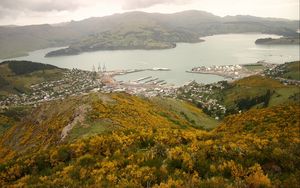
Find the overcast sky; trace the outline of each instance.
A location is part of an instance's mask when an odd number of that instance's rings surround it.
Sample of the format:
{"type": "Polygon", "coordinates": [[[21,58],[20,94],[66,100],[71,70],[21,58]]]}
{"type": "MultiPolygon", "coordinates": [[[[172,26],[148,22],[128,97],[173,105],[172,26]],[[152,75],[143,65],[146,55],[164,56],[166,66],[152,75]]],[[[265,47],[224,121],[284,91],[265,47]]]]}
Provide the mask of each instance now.
{"type": "Polygon", "coordinates": [[[137,11],[153,12],[170,13],[193,9],[198,10],[203,10],[221,16],[242,14],[243,15],[250,15],[262,17],[273,17],[293,19],[299,20],[299,0],[0,0],[0,25],[26,25],[31,24],[54,23],[63,22],[73,20],[79,20],[91,17],[95,17],[108,15],[130,11],[137,11]]]}

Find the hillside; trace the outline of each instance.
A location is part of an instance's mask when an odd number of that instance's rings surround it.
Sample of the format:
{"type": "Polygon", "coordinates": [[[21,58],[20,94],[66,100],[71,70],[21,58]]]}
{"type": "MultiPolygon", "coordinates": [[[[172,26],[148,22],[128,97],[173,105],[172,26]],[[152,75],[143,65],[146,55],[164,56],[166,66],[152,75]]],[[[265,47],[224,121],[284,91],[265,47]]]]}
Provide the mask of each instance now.
{"type": "MultiPolygon", "coordinates": [[[[205,112],[213,117],[223,118],[226,115],[238,113],[241,111],[246,111],[253,108],[262,108],[282,104],[299,103],[300,99],[300,93],[299,86],[291,85],[286,85],[273,78],[266,77],[255,75],[238,80],[231,83],[223,81],[214,84],[202,85],[194,82],[180,88],[177,93],[177,97],[184,100],[189,101],[204,109],[205,112]]],[[[294,67],[292,71],[296,71],[294,67]]]]}
{"type": "Polygon", "coordinates": [[[188,129],[192,127],[196,129],[212,128],[217,126],[218,122],[204,114],[201,110],[187,103],[176,100],[163,101],[158,98],[151,100],[143,99],[125,94],[100,94],[92,94],[85,96],[70,97],[67,99],[48,102],[42,104],[36,108],[29,106],[21,108],[10,108],[1,112],[1,121],[0,126],[2,130],[2,137],[0,141],[2,148],[0,158],[5,160],[6,156],[10,157],[15,153],[22,153],[28,151],[38,150],[45,147],[53,146],[57,143],[64,143],[95,134],[110,132],[116,130],[128,128],[147,127],[157,128],[168,127],[188,129]],[[156,100],[162,101],[157,105],[156,100]],[[172,102],[172,110],[169,108],[172,102]]]}
{"type": "Polygon", "coordinates": [[[300,80],[300,61],[296,61],[294,62],[288,62],[278,66],[274,69],[272,70],[268,70],[264,73],[268,76],[274,78],[279,78],[291,80],[300,80]]]}
{"type": "Polygon", "coordinates": [[[186,42],[193,43],[202,41],[197,34],[191,32],[183,31],[178,30],[178,31],[167,30],[157,25],[150,28],[150,26],[145,27],[137,27],[133,26],[129,29],[127,28],[123,28],[115,32],[108,31],[97,34],[90,35],[79,42],[71,44],[68,48],[52,51],[46,54],[46,57],[60,56],[67,55],[76,55],[82,52],[85,52],[101,50],[113,50],[136,49],[144,49],[148,50],[155,49],[167,49],[176,47],[176,42],[186,42]]]}
{"type": "MultiPolygon", "coordinates": [[[[113,186],[128,187],[220,187],[228,186],[233,187],[273,187],[295,185],[299,185],[300,161],[299,155],[300,131],[299,123],[300,109],[298,105],[280,106],[269,108],[252,110],[248,112],[226,118],[220,126],[212,131],[194,129],[184,116],[167,111],[163,108],[164,104],[157,105],[148,100],[124,94],[93,94],[82,98],[74,97],[67,100],[48,103],[34,109],[10,128],[4,132],[1,138],[0,186],[77,187],[109,187],[113,186]],[[62,131],[65,126],[73,127],[66,137],[62,137],[62,131]],[[35,114],[35,119],[30,118],[30,113],[35,114]],[[53,105],[58,109],[53,111],[53,105]]],[[[195,108],[186,104],[186,109],[195,108]]],[[[203,117],[203,114],[195,113],[203,117]]]]}
{"type": "Polygon", "coordinates": [[[180,88],[169,97],[151,97],[135,96],[121,92],[100,93],[102,85],[94,72],[89,71],[60,69],[55,66],[25,61],[7,61],[0,64],[0,90],[5,100],[0,100],[0,187],[191,187],[288,187],[299,184],[300,168],[300,105],[300,93],[299,86],[285,82],[298,75],[299,62],[286,63],[268,71],[265,76],[256,75],[231,82],[222,81],[214,84],[203,85],[195,82],[180,88]]]}
{"type": "MultiPolygon", "coordinates": [[[[134,49],[138,48],[147,49],[157,48],[157,49],[174,47],[174,43],[179,42],[197,42],[199,37],[207,36],[217,34],[236,33],[255,32],[288,36],[295,36],[300,21],[294,21],[281,19],[261,18],[249,16],[219,17],[209,13],[201,11],[185,11],[172,14],[146,13],[142,12],[132,12],[96,18],[91,18],[79,21],[74,21],[62,24],[48,25],[38,25],[14,27],[0,27],[0,58],[7,58],[24,55],[30,51],[49,47],[66,46],[72,46],[73,51],[75,46],[80,46],[80,48],[70,54],[76,54],[82,51],[89,51],[90,48],[96,50],[111,49],[123,49],[129,44],[129,49],[134,49]],[[141,38],[145,38],[148,42],[141,44],[141,38]],[[116,39],[125,37],[124,41],[118,41],[116,39]],[[126,34],[119,31],[125,31],[129,33],[129,37],[126,34]],[[148,29],[146,28],[153,28],[155,32],[148,29]],[[136,41],[138,44],[131,44],[136,41]],[[91,42],[93,39],[97,43],[91,42]],[[141,32],[136,35],[135,32],[141,32]]],[[[65,53],[61,51],[57,55],[65,53]]]]}
{"type": "Polygon", "coordinates": [[[20,94],[30,92],[31,90],[30,86],[36,84],[41,83],[45,81],[57,80],[61,78],[64,70],[54,66],[45,64],[32,62],[28,61],[5,61],[0,64],[0,98],[6,96],[10,94],[20,94]]]}

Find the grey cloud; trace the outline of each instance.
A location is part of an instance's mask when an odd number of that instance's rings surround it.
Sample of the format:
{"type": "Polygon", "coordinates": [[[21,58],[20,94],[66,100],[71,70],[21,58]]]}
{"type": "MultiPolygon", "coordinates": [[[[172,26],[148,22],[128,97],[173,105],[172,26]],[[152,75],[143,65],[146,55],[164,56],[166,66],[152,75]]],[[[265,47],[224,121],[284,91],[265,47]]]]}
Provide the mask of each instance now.
{"type": "Polygon", "coordinates": [[[4,8],[0,6],[0,19],[7,18],[16,18],[19,14],[21,12],[19,12],[15,10],[4,8]]]}
{"type": "Polygon", "coordinates": [[[43,12],[54,11],[73,10],[81,6],[81,5],[80,1],[72,0],[1,0],[0,3],[0,7],[2,7],[2,9],[11,10],[30,11],[43,12]]]}
{"type": "Polygon", "coordinates": [[[8,15],[8,11],[7,10],[2,8],[1,6],[0,8],[0,18],[6,17],[8,15]]]}
{"type": "Polygon", "coordinates": [[[193,0],[126,0],[123,2],[123,6],[122,8],[126,10],[142,8],[147,8],[155,5],[164,4],[186,4],[192,1],[193,0]]]}
{"type": "Polygon", "coordinates": [[[132,9],[145,8],[153,6],[159,4],[186,4],[194,0],[0,0],[0,8],[10,10],[28,11],[39,12],[62,11],[66,10],[69,11],[75,10],[83,6],[93,6],[99,3],[103,4],[112,2],[117,4],[121,4],[123,9],[128,10],[132,9]]]}

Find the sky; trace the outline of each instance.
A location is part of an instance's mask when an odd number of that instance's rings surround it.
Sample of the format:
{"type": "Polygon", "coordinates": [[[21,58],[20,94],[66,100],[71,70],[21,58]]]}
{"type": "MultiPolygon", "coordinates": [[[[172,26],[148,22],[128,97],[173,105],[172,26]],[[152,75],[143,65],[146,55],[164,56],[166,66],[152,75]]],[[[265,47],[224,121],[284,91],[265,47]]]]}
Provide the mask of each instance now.
{"type": "Polygon", "coordinates": [[[80,20],[91,17],[99,17],[119,13],[134,11],[156,12],[165,13],[172,13],[187,10],[201,10],[209,12],[219,16],[234,15],[249,15],[263,17],[287,18],[288,19],[299,20],[299,0],[0,0],[0,25],[24,25],[49,23],[50,24],[70,21],[73,20],[80,20]]]}

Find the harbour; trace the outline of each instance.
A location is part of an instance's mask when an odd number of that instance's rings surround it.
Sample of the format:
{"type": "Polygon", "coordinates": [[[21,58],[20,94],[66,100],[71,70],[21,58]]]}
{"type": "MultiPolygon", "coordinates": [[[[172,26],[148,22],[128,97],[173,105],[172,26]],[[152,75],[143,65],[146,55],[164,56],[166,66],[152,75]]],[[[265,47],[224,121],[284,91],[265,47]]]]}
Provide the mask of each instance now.
{"type": "Polygon", "coordinates": [[[130,82],[137,81],[138,79],[151,76],[160,80],[164,80],[169,85],[181,86],[194,80],[200,83],[207,84],[217,82],[225,79],[223,74],[205,74],[209,72],[194,74],[185,71],[190,70],[194,67],[199,67],[203,66],[208,67],[214,65],[218,66],[227,65],[237,65],[252,64],[262,60],[276,64],[287,62],[299,59],[299,50],[298,46],[261,46],[254,43],[257,38],[275,37],[274,35],[254,34],[227,34],[223,35],[216,35],[208,37],[204,37],[205,42],[192,44],[182,43],[177,44],[176,48],[163,50],[127,50],[87,52],[74,56],[68,56],[45,58],[45,54],[58,48],[45,49],[32,52],[27,56],[12,59],[19,60],[26,60],[54,65],[63,68],[87,70],[91,71],[93,67],[99,64],[106,64],[106,71],[114,71],[114,77],[117,81],[130,82]],[[127,70],[126,72],[119,70],[127,70]]]}

